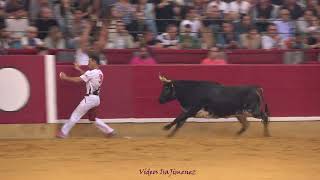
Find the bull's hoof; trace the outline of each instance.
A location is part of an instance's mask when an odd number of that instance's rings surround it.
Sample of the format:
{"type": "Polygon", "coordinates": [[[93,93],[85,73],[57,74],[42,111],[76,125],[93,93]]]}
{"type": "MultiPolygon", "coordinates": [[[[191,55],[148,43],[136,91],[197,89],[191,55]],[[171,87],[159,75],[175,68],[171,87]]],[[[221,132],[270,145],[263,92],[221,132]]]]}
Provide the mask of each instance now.
{"type": "Polygon", "coordinates": [[[168,138],[170,138],[174,137],[175,133],[176,132],[172,132],[168,134],[167,137],[168,138]]]}
{"type": "Polygon", "coordinates": [[[239,136],[243,134],[246,130],[247,129],[240,129],[237,133],[236,135],[239,136]]]}
{"type": "Polygon", "coordinates": [[[270,133],[268,132],[264,132],[264,137],[271,137],[270,133]]]}
{"type": "Polygon", "coordinates": [[[167,126],[166,124],[163,128],[163,130],[170,130],[171,126],[172,127],[169,123],[167,126]]]}

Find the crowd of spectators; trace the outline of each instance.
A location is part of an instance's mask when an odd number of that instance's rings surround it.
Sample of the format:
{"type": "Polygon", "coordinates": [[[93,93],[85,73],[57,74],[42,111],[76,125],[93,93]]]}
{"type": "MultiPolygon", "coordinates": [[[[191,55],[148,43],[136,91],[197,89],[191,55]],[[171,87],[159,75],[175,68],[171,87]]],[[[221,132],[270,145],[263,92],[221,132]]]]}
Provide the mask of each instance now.
{"type": "Polygon", "coordinates": [[[0,48],[53,48],[62,49],[66,48],[77,49],[79,56],[86,56],[82,53],[89,49],[101,50],[107,48],[121,49],[145,47],[179,49],[208,49],[212,47],[230,49],[271,49],[275,48],[290,49],[320,48],[320,0],[0,0],[0,48]]]}

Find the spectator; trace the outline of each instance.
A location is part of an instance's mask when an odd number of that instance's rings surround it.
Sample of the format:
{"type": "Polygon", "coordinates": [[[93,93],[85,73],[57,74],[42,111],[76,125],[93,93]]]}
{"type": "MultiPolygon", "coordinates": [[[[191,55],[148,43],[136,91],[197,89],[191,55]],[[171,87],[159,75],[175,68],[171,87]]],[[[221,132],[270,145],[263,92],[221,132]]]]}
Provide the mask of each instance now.
{"type": "Polygon", "coordinates": [[[282,40],[285,40],[292,36],[295,30],[295,26],[293,21],[290,20],[290,14],[289,10],[285,9],[282,9],[280,12],[280,19],[274,21],[274,23],[277,27],[278,32],[282,40]]]}
{"type": "Polygon", "coordinates": [[[290,15],[290,17],[294,20],[296,20],[303,15],[303,9],[298,3],[297,5],[297,0],[285,0],[285,2],[281,8],[282,9],[287,9],[289,11],[290,15]]]}
{"type": "Polygon", "coordinates": [[[179,27],[179,24],[180,26],[182,20],[185,19],[187,6],[183,6],[176,1],[173,5],[173,13],[174,15],[172,19],[174,20],[170,21],[170,20],[167,22],[174,24],[179,27]]]}
{"type": "Polygon", "coordinates": [[[230,13],[229,12],[229,4],[221,0],[214,0],[208,4],[208,8],[212,7],[213,6],[217,6],[221,13],[226,14],[230,13]]]}
{"type": "Polygon", "coordinates": [[[239,44],[239,40],[237,35],[234,31],[234,28],[232,24],[230,23],[223,23],[223,31],[218,35],[217,42],[217,46],[222,48],[233,49],[238,48],[239,44]]]}
{"type": "Polygon", "coordinates": [[[21,1],[17,0],[8,0],[10,1],[6,1],[5,8],[6,13],[11,14],[11,13],[15,13],[17,10],[18,9],[22,9],[24,11],[25,9],[23,7],[23,3],[21,1]]]}
{"type": "Polygon", "coordinates": [[[175,14],[174,13],[174,7],[175,7],[177,11],[178,9],[174,3],[173,1],[167,0],[155,0],[156,7],[155,11],[157,20],[156,21],[157,27],[159,32],[165,32],[166,28],[171,22],[171,24],[174,22],[167,20],[173,18],[175,14]]]}
{"type": "Polygon", "coordinates": [[[153,32],[149,31],[145,31],[144,34],[144,39],[143,37],[144,42],[142,44],[143,46],[152,47],[160,48],[162,47],[161,42],[162,41],[157,40],[154,35],[153,32]]]}
{"type": "Polygon", "coordinates": [[[184,31],[184,32],[179,35],[179,43],[181,48],[184,49],[196,49],[200,48],[201,44],[198,37],[194,36],[193,37],[192,26],[189,24],[185,24],[184,31]]]}
{"type": "Polygon", "coordinates": [[[49,31],[48,35],[44,40],[45,46],[51,49],[65,49],[66,47],[66,42],[64,38],[63,37],[62,33],[57,26],[52,26],[49,31]]]}
{"type": "Polygon", "coordinates": [[[313,16],[312,18],[311,16],[311,24],[307,29],[309,33],[314,32],[320,32],[320,21],[317,17],[313,16]]]}
{"type": "Polygon", "coordinates": [[[123,49],[128,48],[134,48],[134,45],[133,38],[128,32],[125,28],[125,26],[123,22],[122,21],[118,21],[116,25],[116,32],[112,33],[109,33],[107,48],[123,49]]]}
{"type": "Polygon", "coordinates": [[[67,44],[69,48],[78,48],[77,45],[81,35],[82,34],[85,27],[86,22],[85,21],[82,17],[83,12],[81,10],[77,9],[73,11],[73,14],[71,14],[72,19],[66,19],[67,26],[66,27],[66,33],[65,33],[67,40],[67,44]]]}
{"type": "Polygon", "coordinates": [[[114,6],[109,10],[111,10],[110,21],[109,19],[108,32],[111,33],[116,33],[117,22],[122,21],[121,18],[121,13],[116,10],[114,6]]]}
{"type": "Polygon", "coordinates": [[[277,30],[277,26],[275,24],[271,24],[268,26],[268,30],[266,34],[262,36],[262,47],[263,49],[267,49],[280,48],[282,44],[281,39],[281,38],[278,34],[277,30]]]}
{"type": "Polygon", "coordinates": [[[275,19],[278,15],[278,11],[277,7],[271,4],[270,1],[271,0],[260,0],[254,8],[252,13],[253,19],[259,32],[263,32],[267,31],[267,28],[270,22],[271,21],[275,19]]]}
{"type": "Polygon", "coordinates": [[[201,62],[201,64],[206,65],[223,65],[227,64],[226,59],[225,61],[225,57],[221,51],[218,47],[213,47],[209,50],[207,58],[203,59],[201,62]]]}
{"type": "Polygon", "coordinates": [[[139,2],[138,6],[138,10],[142,12],[145,18],[145,22],[149,30],[156,34],[157,34],[157,29],[155,21],[155,14],[154,10],[155,8],[153,3],[149,2],[147,1],[149,0],[140,0],[137,2],[139,2]]]}
{"type": "Polygon", "coordinates": [[[23,36],[24,36],[26,31],[29,26],[29,21],[26,16],[26,12],[21,8],[19,8],[14,11],[10,13],[9,17],[6,19],[5,20],[6,30],[10,32],[11,32],[11,37],[15,39],[19,39],[23,36]]]}
{"type": "Polygon", "coordinates": [[[206,27],[210,28],[214,33],[220,32],[222,28],[222,24],[224,20],[223,21],[222,14],[219,10],[217,6],[209,6],[207,11],[206,16],[203,21],[203,25],[206,27]]]}
{"type": "Polygon", "coordinates": [[[190,6],[194,8],[196,12],[196,14],[200,16],[200,17],[204,17],[206,12],[207,6],[206,2],[204,1],[206,0],[193,0],[190,6]]]}
{"type": "Polygon", "coordinates": [[[181,22],[180,26],[180,30],[183,32],[186,30],[184,29],[187,24],[189,24],[191,29],[191,35],[197,37],[201,27],[201,22],[198,18],[196,12],[197,11],[193,8],[189,8],[186,13],[186,19],[181,22]]]}
{"type": "Polygon", "coordinates": [[[289,49],[305,49],[309,48],[309,47],[306,42],[306,39],[303,37],[305,36],[299,33],[296,33],[295,36],[294,36],[290,38],[284,42],[284,48],[289,49]]]}
{"type": "Polygon", "coordinates": [[[241,19],[241,21],[240,22],[236,22],[234,26],[235,26],[235,29],[239,35],[241,34],[248,33],[250,28],[253,26],[252,19],[249,15],[244,15],[241,19]]]}
{"type": "Polygon", "coordinates": [[[307,39],[307,44],[308,44],[310,48],[315,49],[320,49],[320,32],[314,32],[310,33],[310,34],[307,39]]]}
{"type": "Polygon", "coordinates": [[[135,65],[146,65],[157,64],[153,57],[151,57],[149,52],[148,51],[146,47],[141,47],[135,56],[131,59],[130,64],[135,65]]]}
{"type": "Polygon", "coordinates": [[[201,30],[201,43],[202,41],[201,47],[204,49],[209,49],[207,48],[211,47],[215,46],[215,41],[216,39],[213,32],[211,31],[213,30],[208,27],[204,26],[203,26],[201,30]]]}
{"type": "Polygon", "coordinates": [[[88,52],[92,51],[99,55],[100,62],[101,66],[107,64],[107,60],[102,50],[106,44],[107,30],[107,29],[103,23],[103,25],[100,32],[99,38],[91,44],[90,43],[90,35],[92,28],[93,24],[90,22],[86,22],[84,28],[82,35],[80,37],[79,43],[79,47],[76,51],[75,58],[75,63],[79,64],[80,65],[87,65],[89,61],[89,59],[88,52]]]}
{"type": "Polygon", "coordinates": [[[134,17],[134,13],[136,10],[135,6],[129,3],[129,0],[119,0],[114,6],[116,11],[119,12],[121,18],[123,23],[127,26],[131,23],[135,16],[134,17]]]}
{"type": "Polygon", "coordinates": [[[312,12],[311,10],[307,10],[303,13],[305,14],[296,21],[297,32],[307,34],[305,33],[309,33],[309,27],[311,27],[312,21],[312,16],[313,18],[312,12]]]}
{"type": "Polygon", "coordinates": [[[62,1],[57,1],[54,3],[53,10],[54,17],[56,17],[57,23],[58,23],[61,30],[67,37],[71,35],[68,29],[72,27],[72,21],[74,18],[72,12],[73,8],[71,5],[71,4],[70,0],[60,0],[62,1]]]}
{"type": "Polygon", "coordinates": [[[4,3],[2,4],[0,4],[0,29],[4,29],[5,27],[5,16],[6,14],[4,10],[4,3]]]}
{"type": "Polygon", "coordinates": [[[73,1],[73,7],[76,9],[80,10],[82,13],[83,11],[82,18],[86,19],[90,17],[93,13],[93,2],[90,0],[75,0],[77,1],[73,1]]]}
{"type": "Polygon", "coordinates": [[[30,13],[29,18],[30,16],[30,22],[32,22],[32,25],[36,20],[37,19],[38,19],[41,13],[41,9],[44,8],[53,9],[53,3],[52,5],[53,1],[51,0],[28,0],[30,1],[29,3],[28,12],[30,13]]]}
{"type": "Polygon", "coordinates": [[[229,11],[235,13],[239,14],[240,16],[240,17],[244,15],[248,15],[250,9],[250,5],[251,6],[249,2],[244,0],[236,0],[229,3],[229,11]]]}
{"type": "Polygon", "coordinates": [[[9,32],[6,32],[4,28],[1,28],[0,31],[0,49],[2,49],[9,48],[10,46],[10,39],[9,32]]]}
{"type": "Polygon", "coordinates": [[[253,28],[249,29],[248,33],[247,33],[240,35],[240,44],[241,48],[248,49],[260,49],[261,47],[261,37],[257,30],[258,29],[251,27],[253,28]]]}
{"type": "Polygon", "coordinates": [[[316,0],[306,0],[306,5],[305,10],[310,10],[312,12],[313,16],[319,17],[320,15],[320,1],[316,0]]]}
{"type": "Polygon", "coordinates": [[[38,36],[40,39],[44,39],[48,34],[49,29],[53,26],[58,26],[58,24],[56,20],[54,18],[52,12],[52,10],[46,7],[42,7],[40,13],[40,19],[38,19],[35,21],[35,25],[38,29],[40,31],[38,36]]]}
{"type": "Polygon", "coordinates": [[[138,12],[135,12],[135,17],[136,17],[131,23],[128,27],[129,34],[130,33],[133,37],[135,42],[136,41],[140,41],[140,39],[139,39],[142,35],[144,30],[147,29],[147,24],[145,19],[144,12],[140,11],[136,11],[138,12]]]}
{"type": "Polygon", "coordinates": [[[31,27],[28,27],[26,36],[21,38],[21,42],[22,48],[33,49],[44,45],[41,39],[37,38],[38,34],[38,29],[35,27],[33,26],[29,26],[31,27]]]}
{"type": "Polygon", "coordinates": [[[161,34],[157,38],[161,43],[161,45],[165,48],[179,49],[180,45],[179,47],[178,33],[177,27],[174,25],[168,25],[166,32],[161,34]]]}

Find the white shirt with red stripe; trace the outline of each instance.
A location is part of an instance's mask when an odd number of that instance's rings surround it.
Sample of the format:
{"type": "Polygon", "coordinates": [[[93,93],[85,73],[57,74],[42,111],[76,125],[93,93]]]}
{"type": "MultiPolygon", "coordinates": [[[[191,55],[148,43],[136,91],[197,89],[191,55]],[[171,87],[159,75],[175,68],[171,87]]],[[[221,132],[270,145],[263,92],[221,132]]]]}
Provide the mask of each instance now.
{"type": "Polygon", "coordinates": [[[102,84],[103,80],[103,74],[101,70],[99,69],[92,69],[94,70],[89,70],[87,71],[82,75],[80,77],[85,83],[86,81],[86,89],[87,94],[93,94],[93,92],[97,91],[99,92],[101,84],[102,84]]]}

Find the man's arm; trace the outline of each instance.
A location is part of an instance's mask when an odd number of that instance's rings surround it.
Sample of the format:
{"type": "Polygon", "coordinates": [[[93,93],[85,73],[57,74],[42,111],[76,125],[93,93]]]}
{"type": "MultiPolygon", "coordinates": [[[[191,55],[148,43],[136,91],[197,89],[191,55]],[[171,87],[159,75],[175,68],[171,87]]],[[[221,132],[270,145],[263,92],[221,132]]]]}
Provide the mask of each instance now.
{"type": "Polygon", "coordinates": [[[80,65],[76,63],[74,63],[74,68],[78,71],[79,71],[81,75],[85,73],[85,71],[81,69],[80,65]]]}
{"type": "Polygon", "coordinates": [[[59,75],[61,80],[69,81],[70,82],[78,83],[83,82],[83,79],[79,77],[75,77],[67,76],[64,72],[60,72],[60,74],[59,75]]]}

